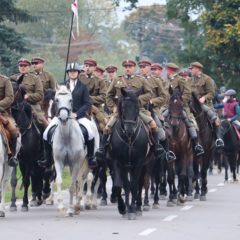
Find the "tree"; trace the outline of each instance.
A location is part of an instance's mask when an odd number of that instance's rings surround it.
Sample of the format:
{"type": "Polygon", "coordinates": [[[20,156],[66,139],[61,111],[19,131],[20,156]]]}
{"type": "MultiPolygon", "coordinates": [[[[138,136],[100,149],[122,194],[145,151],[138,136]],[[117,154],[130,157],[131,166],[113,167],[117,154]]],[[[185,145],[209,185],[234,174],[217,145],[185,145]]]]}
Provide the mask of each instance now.
{"type": "Polygon", "coordinates": [[[28,52],[27,44],[25,40],[23,35],[16,32],[13,27],[9,27],[6,25],[10,22],[16,25],[21,22],[25,22],[37,20],[28,13],[28,12],[15,7],[15,1],[11,0],[1,0],[0,21],[0,69],[1,73],[8,74],[12,73],[16,67],[18,58],[20,57],[22,53],[28,52]]]}
{"type": "Polygon", "coordinates": [[[139,57],[145,57],[143,56],[149,57],[152,61],[159,62],[165,62],[171,60],[172,61],[176,60],[175,57],[176,51],[181,48],[181,40],[183,31],[182,27],[181,29],[175,20],[167,21],[166,16],[166,10],[164,5],[155,4],[151,6],[139,7],[127,17],[123,24],[124,29],[128,35],[138,43],[139,49],[139,57]]]}

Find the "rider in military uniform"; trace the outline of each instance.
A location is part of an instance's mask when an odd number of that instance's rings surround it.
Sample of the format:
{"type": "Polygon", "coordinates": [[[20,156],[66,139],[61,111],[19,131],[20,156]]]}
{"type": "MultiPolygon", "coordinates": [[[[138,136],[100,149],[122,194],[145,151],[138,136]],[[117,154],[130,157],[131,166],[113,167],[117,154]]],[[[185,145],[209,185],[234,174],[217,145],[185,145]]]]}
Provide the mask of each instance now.
{"type": "Polygon", "coordinates": [[[105,68],[105,70],[107,74],[107,79],[106,77],[105,82],[107,89],[108,89],[111,83],[117,76],[117,67],[112,65],[109,65],[109,66],[105,68]]]}
{"type": "Polygon", "coordinates": [[[136,63],[131,60],[125,60],[122,64],[125,70],[125,74],[113,80],[107,92],[107,96],[106,101],[108,107],[112,115],[109,121],[104,129],[103,140],[99,149],[97,152],[97,157],[102,160],[104,157],[105,153],[104,149],[107,144],[108,135],[110,134],[112,129],[118,118],[116,99],[120,99],[118,98],[121,97],[121,89],[126,88],[136,90],[142,89],[143,93],[139,96],[140,110],[139,115],[143,122],[149,126],[151,130],[154,142],[155,148],[155,154],[157,158],[160,158],[162,153],[162,149],[159,145],[158,140],[158,131],[156,123],[151,116],[150,112],[145,109],[144,106],[149,103],[152,97],[152,93],[150,85],[142,76],[135,75],[136,63]]]}
{"type": "Polygon", "coordinates": [[[40,130],[44,130],[48,125],[48,121],[45,117],[40,105],[43,99],[43,86],[41,81],[40,78],[30,72],[30,68],[31,62],[25,58],[21,58],[18,62],[19,70],[20,74],[17,76],[17,80],[18,84],[24,88],[26,92],[24,99],[31,105],[32,111],[34,118],[39,125],[44,129],[40,130]]]}
{"type": "Polygon", "coordinates": [[[53,96],[56,90],[56,82],[53,76],[48,72],[44,70],[44,65],[45,61],[43,58],[39,57],[34,57],[33,59],[32,57],[31,63],[33,67],[34,71],[33,73],[39,77],[41,79],[43,87],[44,93],[44,99],[41,105],[43,112],[44,110],[45,118],[48,119],[48,114],[49,102],[50,100],[53,96]]]}
{"type": "Polygon", "coordinates": [[[95,76],[101,79],[104,79],[104,75],[105,69],[104,68],[100,66],[96,66],[94,73],[95,76]]]}
{"type": "Polygon", "coordinates": [[[153,77],[151,74],[151,62],[147,60],[143,60],[138,63],[141,73],[142,76],[144,77],[151,87],[152,91],[152,96],[150,100],[146,106],[146,109],[150,111],[152,116],[156,123],[158,127],[159,133],[159,138],[163,153],[165,150],[167,160],[171,161],[176,159],[176,158],[175,154],[171,151],[169,151],[168,146],[166,135],[161,122],[160,119],[160,108],[164,106],[166,102],[167,98],[167,93],[164,88],[162,82],[163,81],[159,78],[153,77]]]}
{"type": "Polygon", "coordinates": [[[14,119],[11,117],[10,112],[10,107],[14,100],[14,95],[12,85],[10,81],[6,76],[0,75],[0,121],[2,121],[3,125],[9,132],[11,136],[10,143],[10,152],[8,152],[8,164],[11,166],[16,166],[17,164],[17,159],[13,156],[15,156],[16,152],[17,139],[19,135],[19,131],[17,127],[16,126],[14,119]]]}
{"type": "Polygon", "coordinates": [[[92,112],[95,116],[98,122],[99,126],[100,129],[103,130],[106,124],[106,117],[102,106],[105,102],[106,94],[107,89],[104,81],[94,76],[94,71],[97,65],[96,61],[92,59],[86,59],[84,62],[84,73],[80,74],[79,77],[80,81],[86,85],[88,87],[90,95],[92,102],[92,112]]]}
{"type": "Polygon", "coordinates": [[[212,101],[213,98],[215,93],[215,90],[212,79],[207,75],[202,72],[203,66],[200,62],[194,62],[190,64],[190,68],[192,73],[192,91],[196,94],[199,99],[199,101],[203,104],[202,107],[205,112],[206,112],[211,122],[213,122],[213,125],[216,137],[216,141],[215,143],[216,147],[223,147],[224,143],[222,139],[220,128],[220,120],[217,114],[214,109],[212,101]]]}
{"type": "MultiPolygon", "coordinates": [[[[190,111],[189,107],[189,103],[191,96],[191,87],[188,81],[180,76],[179,76],[178,72],[179,68],[175,63],[167,63],[166,65],[167,77],[168,77],[167,88],[171,87],[173,89],[178,88],[180,91],[182,95],[183,103],[184,110],[185,122],[188,128],[189,134],[192,140],[192,142],[194,146],[194,153],[198,156],[202,155],[204,152],[203,148],[199,143],[198,136],[197,132],[198,128],[196,121],[193,115],[190,111]]],[[[168,111],[165,111],[165,113],[163,113],[164,117],[168,115],[168,111]]]]}

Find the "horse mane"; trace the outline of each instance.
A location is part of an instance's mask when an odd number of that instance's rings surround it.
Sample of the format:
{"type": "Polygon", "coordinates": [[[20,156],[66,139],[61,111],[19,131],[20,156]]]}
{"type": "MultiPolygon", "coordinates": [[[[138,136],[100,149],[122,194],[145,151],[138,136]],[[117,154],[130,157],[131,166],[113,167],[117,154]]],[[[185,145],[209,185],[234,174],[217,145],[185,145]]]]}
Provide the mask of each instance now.
{"type": "Polygon", "coordinates": [[[71,93],[67,87],[66,85],[61,85],[57,91],[56,94],[56,96],[61,95],[67,95],[71,94],[71,93]]]}
{"type": "Polygon", "coordinates": [[[193,111],[198,112],[199,112],[203,109],[202,108],[201,104],[198,98],[196,93],[192,92],[192,96],[190,106],[191,107],[193,111]]]}
{"type": "Polygon", "coordinates": [[[180,89],[176,88],[172,90],[170,98],[168,104],[169,102],[169,110],[171,107],[172,106],[177,110],[179,110],[183,108],[182,94],[181,93],[180,89]],[[180,100],[178,105],[175,104],[177,100],[180,100]]]}

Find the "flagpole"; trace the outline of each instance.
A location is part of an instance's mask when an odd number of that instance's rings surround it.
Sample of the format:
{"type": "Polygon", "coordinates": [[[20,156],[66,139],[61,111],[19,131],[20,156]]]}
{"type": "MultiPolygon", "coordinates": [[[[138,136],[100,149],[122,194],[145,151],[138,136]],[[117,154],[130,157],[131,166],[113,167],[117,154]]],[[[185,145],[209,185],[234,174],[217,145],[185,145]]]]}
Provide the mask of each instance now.
{"type": "Polygon", "coordinates": [[[73,21],[74,17],[74,13],[72,13],[71,25],[70,30],[68,45],[67,53],[66,62],[65,68],[64,79],[64,83],[66,83],[66,72],[67,66],[69,59],[69,55],[71,42],[72,34],[73,21]]]}

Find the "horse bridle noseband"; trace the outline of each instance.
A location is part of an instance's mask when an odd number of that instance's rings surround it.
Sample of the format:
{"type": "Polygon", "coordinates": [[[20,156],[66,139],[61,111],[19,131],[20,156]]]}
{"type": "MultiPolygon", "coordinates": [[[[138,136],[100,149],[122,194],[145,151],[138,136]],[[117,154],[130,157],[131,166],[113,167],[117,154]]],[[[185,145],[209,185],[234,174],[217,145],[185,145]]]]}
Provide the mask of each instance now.
{"type": "Polygon", "coordinates": [[[71,111],[72,110],[66,107],[60,107],[58,110],[57,115],[59,119],[59,115],[62,110],[66,110],[68,114],[68,118],[70,115],[71,111]]]}

